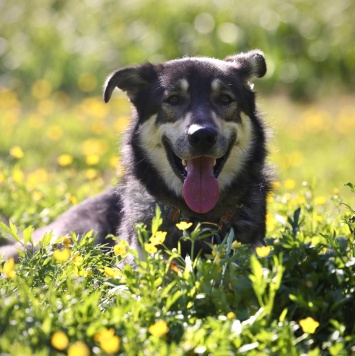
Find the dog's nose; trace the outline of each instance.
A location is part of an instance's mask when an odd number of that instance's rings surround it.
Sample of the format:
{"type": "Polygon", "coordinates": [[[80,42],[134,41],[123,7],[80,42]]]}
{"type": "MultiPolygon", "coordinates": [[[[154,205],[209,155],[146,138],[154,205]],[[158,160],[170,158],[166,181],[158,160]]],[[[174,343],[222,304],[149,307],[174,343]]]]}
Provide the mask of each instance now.
{"type": "Polygon", "coordinates": [[[213,146],[216,142],[217,140],[217,133],[215,129],[211,127],[202,127],[197,125],[193,125],[189,128],[188,135],[189,143],[195,148],[203,149],[204,148],[209,148],[213,146]]]}

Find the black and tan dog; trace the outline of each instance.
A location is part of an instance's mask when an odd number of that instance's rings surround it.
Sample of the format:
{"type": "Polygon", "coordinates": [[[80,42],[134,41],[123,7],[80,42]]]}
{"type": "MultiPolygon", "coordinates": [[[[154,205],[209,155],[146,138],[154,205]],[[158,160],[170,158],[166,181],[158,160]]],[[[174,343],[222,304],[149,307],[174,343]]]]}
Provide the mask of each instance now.
{"type": "MultiPolygon", "coordinates": [[[[135,224],[139,222],[150,223],[157,205],[161,208],[164,221],[161,229],[168,232],[165,244],[171,248],[176,247],[182,232],[176,228],[176,223],[182,221],[210,223],[222,238],[233,227],[237,241],[254,245],[262,244],[265,234],[266,197],[270,187],[270,173],[265,161],[267,153],[264,124],[258,115],[254,95],[250,81],[256,77],[262,77],[267,72],[263,52],[255,50],[231,56],[223,60],[207,58],[183,58],[156,65],[150,63],[119,69],[108,78],[104,90],[104,101],[109,102],[113,90],[117,87],[126,92],[133,105],[132,122],[126,133],[122,154],[125,173],[119,185],[70,209],[51,224],[35,231],[34,238],[37,242],[46,232],[52,230],[55,238],[73,231],[80,235],[93,229],[97,234],[97,243],[103,243],[107,234],[113,234],[127,240],[132,247],[139,250],[140,246],[134,231],[135,224]]],[[[1,249],[6,258],[14,254],[15,246],[9,246],[1,249]]],[[[197,249],[207,251],[206,241],[200,240],[197,249]]],[[[190,251],[187,242],[182,242],[183,253],[190,251]]]]}

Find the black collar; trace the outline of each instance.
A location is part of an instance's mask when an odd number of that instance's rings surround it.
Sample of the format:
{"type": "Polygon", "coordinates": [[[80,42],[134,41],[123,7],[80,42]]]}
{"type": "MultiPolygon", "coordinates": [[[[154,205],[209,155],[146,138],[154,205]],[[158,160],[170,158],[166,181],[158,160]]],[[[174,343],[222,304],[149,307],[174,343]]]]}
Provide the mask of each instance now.
{"type": "Polygon", "coordinates": [[[216,223],[200,220],[202,219],[187,216],[181,212],[182,211],[176,208],[159,202],[158,205],[163,213],[169,220],[175,224],[182,222],[190,222],[194,224],[200,223],[209,225],[219,232],[223,231],[225,227],[229,227],[229,225],[236,213],[236,208],[233,210],[226,213],[220,217],[218,222],[216,223]]]}

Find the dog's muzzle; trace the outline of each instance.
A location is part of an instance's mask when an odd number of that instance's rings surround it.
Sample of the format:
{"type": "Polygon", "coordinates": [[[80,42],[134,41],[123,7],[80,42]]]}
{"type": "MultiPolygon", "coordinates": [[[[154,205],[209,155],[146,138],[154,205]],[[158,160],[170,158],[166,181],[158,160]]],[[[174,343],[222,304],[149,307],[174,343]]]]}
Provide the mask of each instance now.
{"type": "Polygon", "coordinates": [[[191,147],[191,151],[195,153],[193,158],[185,159],[176,155],[171,144],[166,137],[163,141],[169,162],[175,173],[183,182],[182,194],[185,201],[189,208],[194,211],[200,213],[206,213],[214,208],[219,198],[219,187],[217,179],[220,173],[232,147],[234,140],[230,145],[225,153],[222,157],[214,157],[212,153],[213,149],[217,142],[218,136],[217,132],[212,127],[200,127],[196,125],[192,125],[193,129],[190,128],[188,132],[188,142],[191,147]]]}

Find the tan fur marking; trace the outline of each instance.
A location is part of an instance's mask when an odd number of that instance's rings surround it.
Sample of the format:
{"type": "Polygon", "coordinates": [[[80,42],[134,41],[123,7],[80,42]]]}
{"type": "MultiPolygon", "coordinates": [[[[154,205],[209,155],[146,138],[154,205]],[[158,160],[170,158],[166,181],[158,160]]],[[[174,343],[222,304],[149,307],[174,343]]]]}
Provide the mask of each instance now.
{"type": "Polygon", "coordinates": [[[224,135],[229,136],[232,132],[236,132],[237,136],[237,139],[223,168],[218,178],[219,186],[221,190],[229,186],[235,177],[241,170],[245,162],[248,157],[253,140],[253,136],[252,124],[250,119],[246,114],[241,114],[241,123],[229,122],[223,122],[223,129],[224,135]]]}
{"type": "Polygon", "coordinates": [[[158,170],[168,187],[178,195],[181,196],[182,190],[182,182],[173,171],[167,158],[165,150],[162,144],[162,138],[165,132],[166,131],[170,131],[176,135],[182,134],[179,131],[181,126],[178,122],[159,125],[160,126],[155,125],[156,116],[153,116],[143,124],[140,128],[139,136],[142,149],[146,152],[146,157],[154,167],[158,170]]]}
{"type": "Polygon", "coordinates": [[[211,87],[213,91],[217,91],[216,92],[220,90],[221,84],[219,83],[221,83],[219,79],[214,79],[211,83],[211,87]]]}
{"type": "Polygon", "coordinates": [[[186,93],[188,91],[189,85],[188,81],[187,80],[183,78],[184,79],[180,79],[179,82],[181,90],[186,93]]]}

